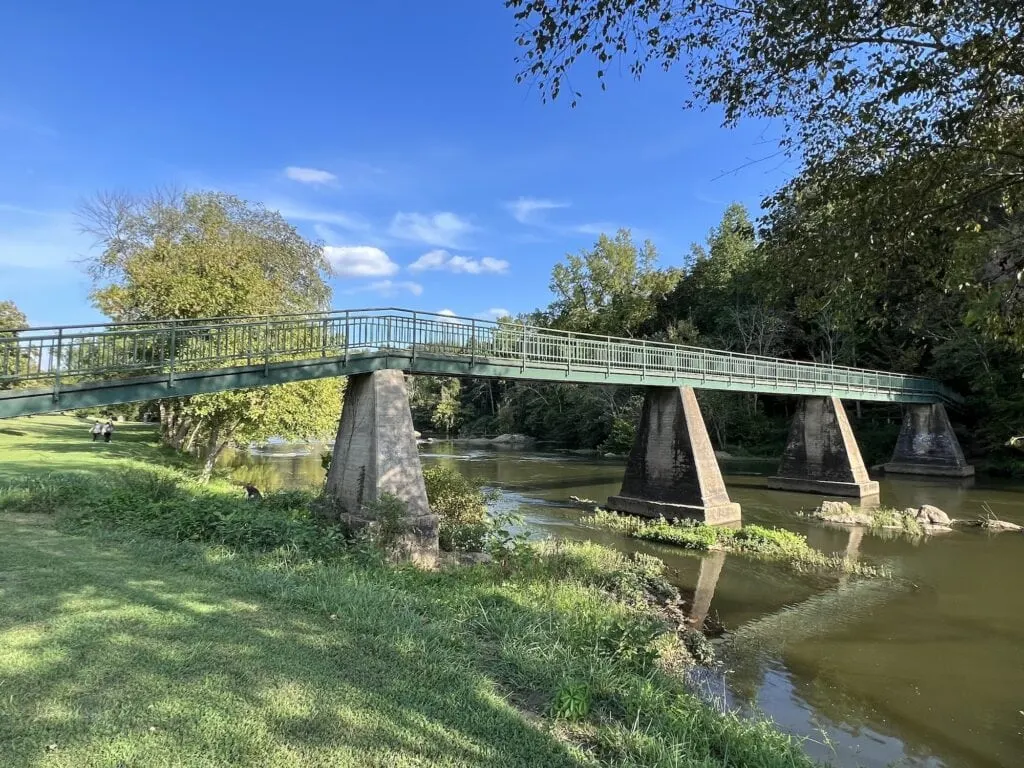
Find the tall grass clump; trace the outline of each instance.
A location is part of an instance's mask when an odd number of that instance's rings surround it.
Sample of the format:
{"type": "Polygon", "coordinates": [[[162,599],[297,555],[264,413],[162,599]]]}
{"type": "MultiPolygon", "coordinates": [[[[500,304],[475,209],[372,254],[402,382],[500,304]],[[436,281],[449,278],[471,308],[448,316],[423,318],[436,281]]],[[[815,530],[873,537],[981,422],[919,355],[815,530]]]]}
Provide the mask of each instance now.
{"type": "Polygon", "coordinates": [[[266,551],[284,548],[316,558],[326,558],[338,552],[344,543],[344,530],[326,523],[311,513],[312,494],[288,491],[267,494],[261,503],[247,502],[239,489],[226,483],[203,484],[180,470],[153,466],[142,468],[131,468],[109,475],[56,474],[18,481],[0,489],[0,511],[29,513],[55,513],[63,525],[85,527],[97,525],[181,541],[194,541],[256,551],[266,551]]]}
{"type": "Polygon", "coordinates": [[[828,570],[867,576],[885,576],[889,573],[882,568],[861,563],[851,558],[825,554],[811,547],[804,536],[787,530],[748,524],[738,529],[709,525],[686,519],[670,522],[662,518],[648,521],[603,510],[596,510],[593,514],[583,517],[581,522],[592,527],[618,532],[635,539],[660,543],[703,552],[714,550],[743,554],[786,563],[799,570],[828,570]]]}

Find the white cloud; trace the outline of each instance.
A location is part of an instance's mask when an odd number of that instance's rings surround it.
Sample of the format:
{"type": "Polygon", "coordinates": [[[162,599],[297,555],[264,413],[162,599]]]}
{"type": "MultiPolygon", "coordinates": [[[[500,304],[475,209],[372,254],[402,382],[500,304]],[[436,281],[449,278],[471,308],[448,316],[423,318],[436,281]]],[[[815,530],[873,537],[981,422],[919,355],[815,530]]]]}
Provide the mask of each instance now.
{"type": "Polygon", "coordinates": [[[478,274],[487,273],[503,273],[507,271],[509,266],[508,261],[487,257],[476,259],[458,255],[454,255],[443,249],[435,249],[424,254],[408,266],[413,272],[440,270],[458,273],[478,274]]]}
{"type": "Polygon", "coordinates": [[[380,277],[394,275],[400,267],[391,260],[387,253],[375,246],[324,246],[324,253],[331,266],[333,273],[340,276],[359,277],[380,277]]]}
{"type": "Polygon", "coordinates": [[[533,224],[538,222],[539,214],[549,210],[569,207],[568,203],[548,199],[521,197],[516,200],[505,203],[505,207],[517,221],[523,224],[533,224]]]}
{"type": "Polygon", "coordinates": [[[337,176],[329,171],[319,169],[302,167],[289,166],[285,170],[285,174],[289,179],[303,183],[310,184],[328,184],[337,180],[337,176]]]}
{"type": "Polygon", "coordinates": [[[503,308],[492,308],[478,314],[475,316],[479,319],[489,320],[494,321],[504,317],[511,317],[511,312],[503,308]]]}
{"type": "Polygon", "coordinates": [[[407,292],[418,297],[423,291],[423,286],[418,283],[411,281],[400,281],[384,280],[373,282],[369,284],[345,290],[344,293],[349,294],[364,292],[375,292],[385,296],[395,296],[403,292],[407,292]]]}
{"type": "Polygon", "coordinates": [[[456,312],[446,308],[441,310],[436,314],[449,317],[456,317],[456,312]]]}
{"type": "Polygon", "coordinates": [[[441,247],[456,248],[465,236],[475,229],[472,225],[452,212],[443,212],[428,214],[398,212],[392,219],[390,231],[393,236],[404,239],[441,247]]]}

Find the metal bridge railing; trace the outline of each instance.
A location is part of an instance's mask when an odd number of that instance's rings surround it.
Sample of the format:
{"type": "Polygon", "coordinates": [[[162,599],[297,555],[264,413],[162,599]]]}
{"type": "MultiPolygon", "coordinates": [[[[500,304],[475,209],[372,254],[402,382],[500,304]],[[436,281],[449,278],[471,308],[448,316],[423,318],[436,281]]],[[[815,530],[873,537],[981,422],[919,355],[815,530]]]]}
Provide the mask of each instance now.
{"type": "Polygon", "coordinates": [[[635,377],[636,383],[661,383],[678,378],[729,383],[738,388],[814,391],[855,398],[858,393],[911,396],[938,401],[961,402],[960,397],[934,379],[886,372],[741,354],[732,352],[613,337],[580,334],[505,321],[494,322],[390,308],[285,315],[33,328],[0,331],[0,391],[16,386],[53,387],[55,399],[63,386],[78,382],[145,376],[167,376],[169,384],[182,372],[271,364],[283,361],[334,358],[380,353],[408,356],[414,369],[417,356],[440,357],[469,363],[486,362],[559,379],[573,373],[595,380],[612,374],[635,377]]]}

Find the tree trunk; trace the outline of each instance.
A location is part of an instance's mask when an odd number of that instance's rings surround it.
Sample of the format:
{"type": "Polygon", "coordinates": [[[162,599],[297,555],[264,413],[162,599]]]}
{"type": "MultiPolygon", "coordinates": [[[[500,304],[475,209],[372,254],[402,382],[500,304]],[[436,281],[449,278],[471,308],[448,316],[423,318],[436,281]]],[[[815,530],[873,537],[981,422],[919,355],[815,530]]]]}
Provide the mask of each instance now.
{"type": "Polygon", "coordinates": [[[194,443],[203,423],[203,419],[199,419],[186,438],[182,448],[183,452],[191,453],[194,447],[194,443]]]}
{"type": "Polygon", "coordinates": [[[220,430],[215,428],[211,433],[207,443],[207,449],[201,477],[202,482],[207,482],[211,476],[217,459],[224,448],[227,444],[227,441],[220,441],[220,430]]]}

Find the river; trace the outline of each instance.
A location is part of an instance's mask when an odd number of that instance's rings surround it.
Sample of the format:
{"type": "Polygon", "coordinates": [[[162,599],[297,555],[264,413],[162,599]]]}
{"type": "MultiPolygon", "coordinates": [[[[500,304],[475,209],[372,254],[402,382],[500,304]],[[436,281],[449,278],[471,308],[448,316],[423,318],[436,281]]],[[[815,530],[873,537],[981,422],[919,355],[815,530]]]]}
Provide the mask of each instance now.
{"type": "MultiPolygon", "coordinates": [[[[806,747],[813,756],[839,766],[1007,767],[1024,765],[1024,535],[958,531],[914,539],[807,523],[793,513],[817,505],[816,496],[766,490],[763,476],[774,469],[773,464],[722,462],[731,498],[742,505],[744,522],[778,526],[806,534],[811,544],[825,552],[847,552],[866,561],[889,564],[895,574],[891,582],[795,573],[788,567],[720,553],[703,557],[583,528],[577,522],[582,512],[567,502],[570,495],[602,501],[619,490],[625,462],[555,453],[471,448],[459,444],[438,443],[422,446],[422,461],[453,463],[463,472],[503,491],[501,505],[517,510],[536,533],[593,540],[627,551],[642,549],[663,558],[683,592],[694,596],[693,612],[719,633],[725,666],[695,681],[711,699],[771,717],[780,727],[810,739],[806,747]]],[[[897,507],[934,503],[953,517],[977,517],[988,514],[1024,525],[1024,489],[1022,485],[882,477],[882,502],[897,507]]],[[[321,486],[324,476],[318,447],[278,445],[256,452],[224,457],[237,478],[264,488],[321,486]]]]}

